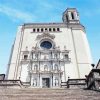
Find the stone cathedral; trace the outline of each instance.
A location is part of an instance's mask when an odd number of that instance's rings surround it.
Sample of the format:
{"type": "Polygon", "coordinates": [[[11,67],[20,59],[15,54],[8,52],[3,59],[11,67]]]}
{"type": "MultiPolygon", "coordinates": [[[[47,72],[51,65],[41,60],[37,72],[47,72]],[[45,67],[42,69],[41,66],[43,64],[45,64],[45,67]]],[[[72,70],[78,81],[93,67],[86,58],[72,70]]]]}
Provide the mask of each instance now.
{"type": "Polygon", "coordinates": [[[87,40],[85,28],[80,22],[79,18],[79,14],[75,8],[70,8],[66,9],[62,16],[63,23],[27,23],[22,25],[18,27],[18,32],[17,30],[16,38],[12,47],[11,56],[10,54],[9,64],[7,72],[7,79],[16,80],[21,80],[24,84],[28,84],[31,86],[29,87],[38,88],[46,88],[44,87],[51,88],[59,88],[61,83],[62,82],[60,81],[65,82],[70,78],[76,79],[77,78],[84,78],[90,71],[92,67],[91,66],[92,61],[91,56],[89,45],[87,40]]]}

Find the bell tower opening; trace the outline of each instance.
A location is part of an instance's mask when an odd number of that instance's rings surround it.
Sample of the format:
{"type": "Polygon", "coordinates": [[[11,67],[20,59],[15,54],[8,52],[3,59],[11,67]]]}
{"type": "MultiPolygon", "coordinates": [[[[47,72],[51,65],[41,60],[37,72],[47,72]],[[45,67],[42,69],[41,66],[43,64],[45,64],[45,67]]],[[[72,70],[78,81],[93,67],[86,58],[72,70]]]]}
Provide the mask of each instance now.
{"type": "Polygon", "coordinates": [[[80,23],[79,19],[79,15],[76,9],[77,8],[68,8],[63,14],[63,15],[62,19],[64,23],[80,23]]]}
{"type": "Polygon", "coordinates": [[[72,20],[74,20],[74,13],[72,11],[71,14],[72,20]]]}

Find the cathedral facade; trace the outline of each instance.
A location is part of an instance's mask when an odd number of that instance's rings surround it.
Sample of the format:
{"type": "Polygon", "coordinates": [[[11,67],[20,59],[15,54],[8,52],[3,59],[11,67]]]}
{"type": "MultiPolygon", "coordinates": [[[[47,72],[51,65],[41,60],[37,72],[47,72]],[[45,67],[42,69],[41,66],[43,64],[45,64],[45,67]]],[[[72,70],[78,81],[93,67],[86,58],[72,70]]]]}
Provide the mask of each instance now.
{"type": "Polygon", "coordinates": [[[27,23],[18,27],[18,30],[14,44],[12,47],[11,55],[10,56],[8,69],[7,74],[7,79],[16,80],[20,80],[24,83],[30,84],[31,87],[38,88],[38,87],[43,88],[47,87],[50,88],[60,87],[61,81],[65,82],[70,78],[83,78],[90,72],[91,68],[91,63],[92,63],[90,51],[88,43],[84,26],[80,23],[78,11],[74,8],[68,8],[63,14],[62,18],[63,22],[61,23],[27,23]]]}

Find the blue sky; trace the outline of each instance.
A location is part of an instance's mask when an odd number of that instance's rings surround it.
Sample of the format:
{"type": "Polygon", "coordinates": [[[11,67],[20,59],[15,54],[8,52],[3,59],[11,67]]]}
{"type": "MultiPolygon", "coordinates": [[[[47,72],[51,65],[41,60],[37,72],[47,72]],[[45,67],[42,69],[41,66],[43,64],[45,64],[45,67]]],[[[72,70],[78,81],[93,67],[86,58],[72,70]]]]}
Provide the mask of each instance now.
{"type": "Polygon", "coordinates": [[[88,40],[90,45],[91,51],[93,58],[93,63],[94,61],[95,65],[100,57],[100,0],[0,0],[0,73],[5,73],[7,68],[8,61],[10,54],[11,47],[13,43],[15,38],[18,25],[22,25],[23,23],[36,22],[62,22],[62,13],[67,9],[65,8],[72,7],[77,8],[78,11],[80,15],[80,19],[82,24],[86,27],[87,35],[88,40]]]}

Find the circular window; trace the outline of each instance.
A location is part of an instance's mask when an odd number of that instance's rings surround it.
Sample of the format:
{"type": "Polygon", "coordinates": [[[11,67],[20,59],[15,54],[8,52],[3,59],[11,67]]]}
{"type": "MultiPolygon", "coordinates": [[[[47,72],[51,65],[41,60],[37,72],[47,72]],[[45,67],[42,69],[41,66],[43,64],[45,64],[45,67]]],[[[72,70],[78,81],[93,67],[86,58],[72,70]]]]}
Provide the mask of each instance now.
{"type": "Polygon", "coordinates": [[[40,45],[42,48],[46,49],[50,49],[52,47],[52,43],[48,41],[43,41],[40,45]]]}

